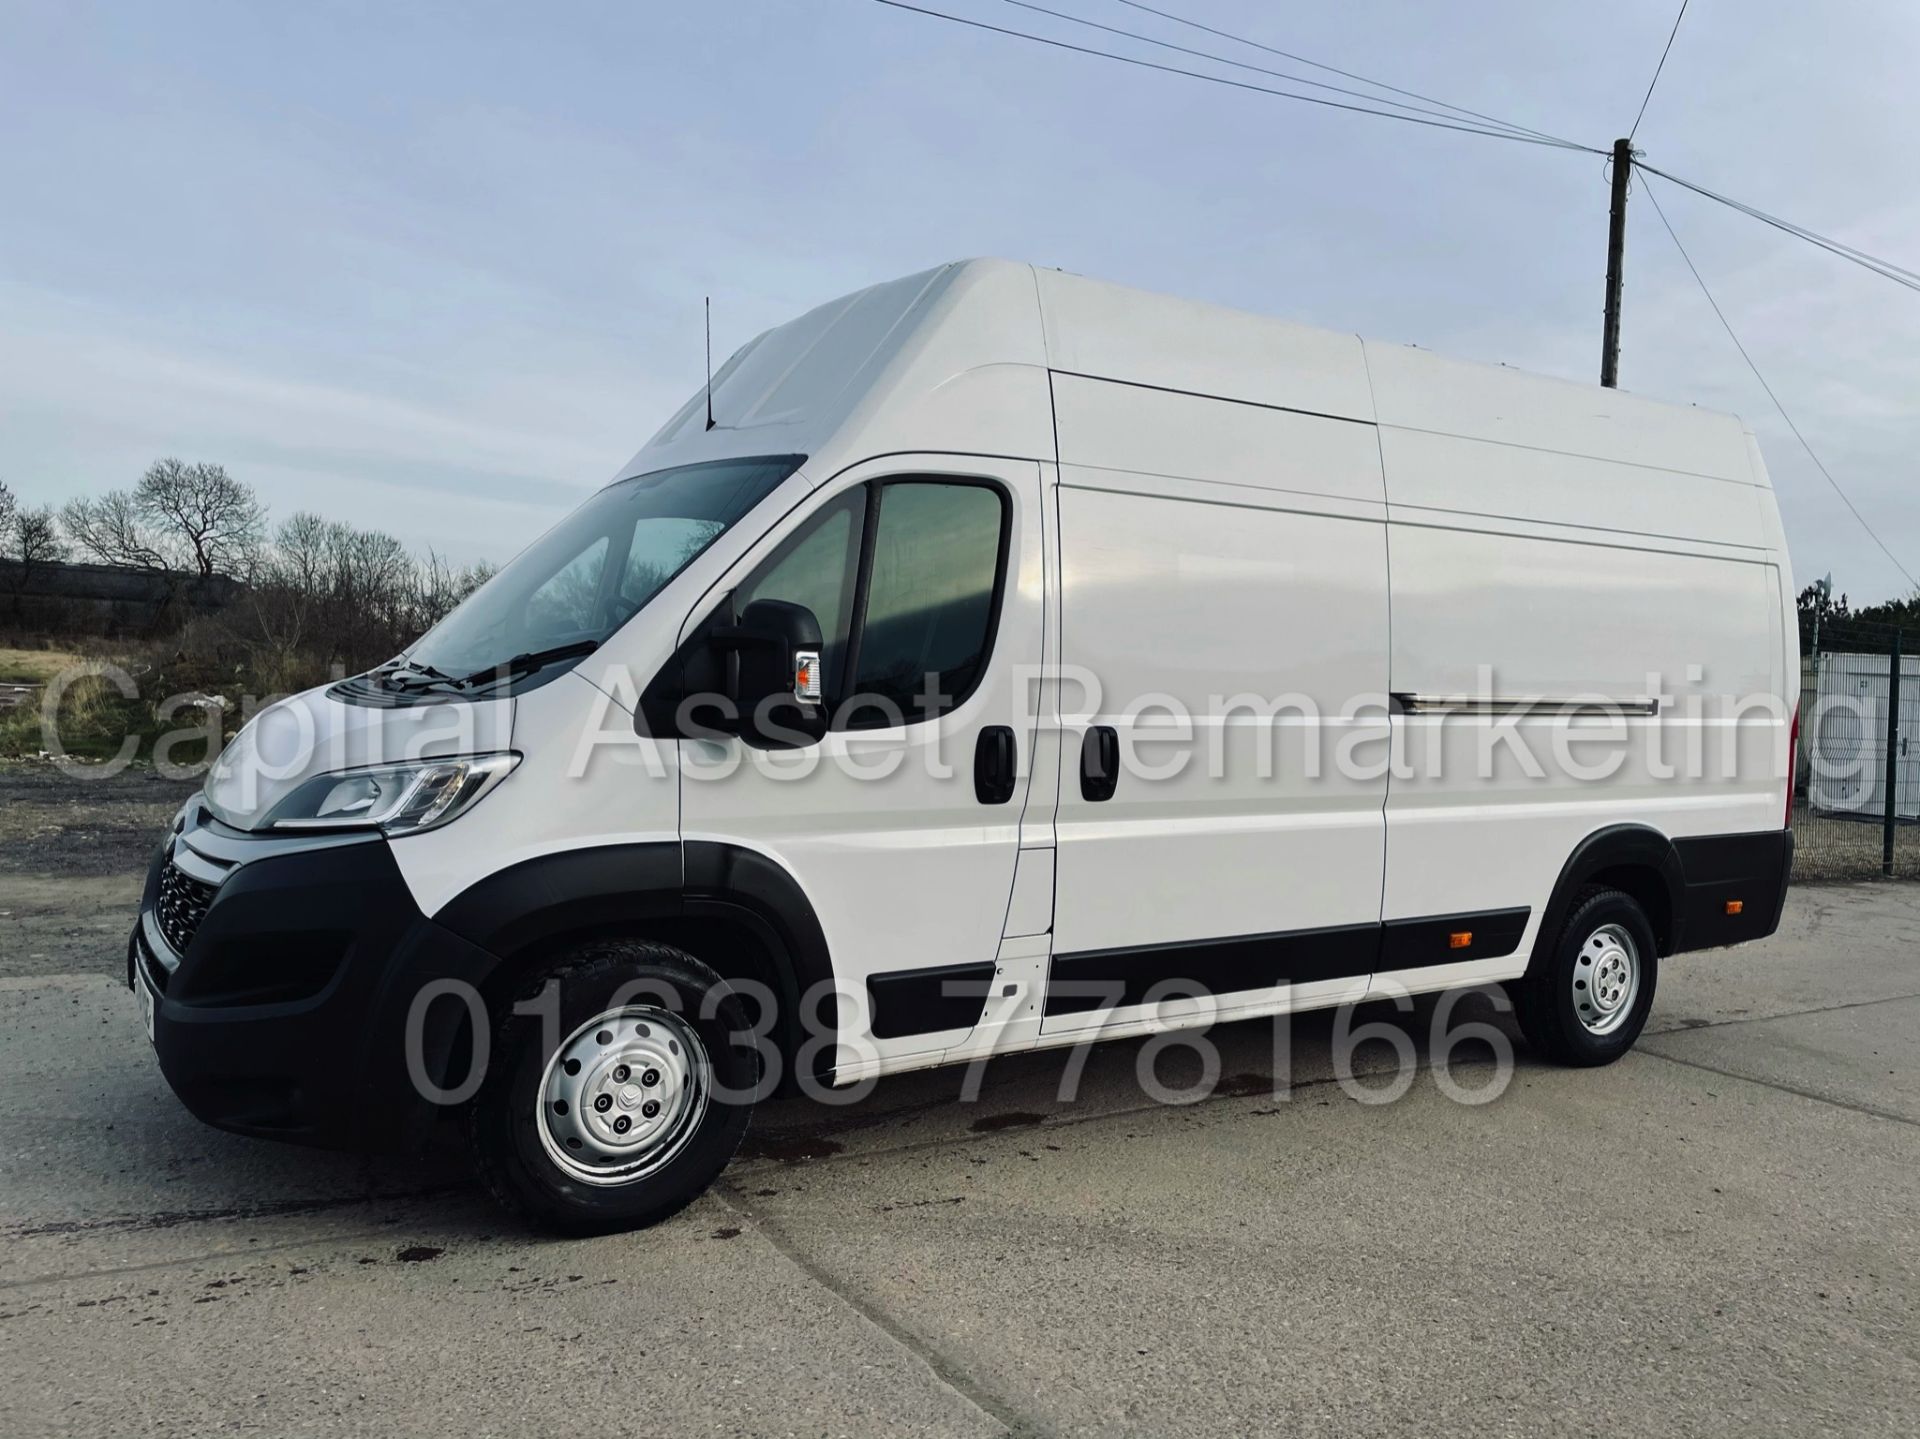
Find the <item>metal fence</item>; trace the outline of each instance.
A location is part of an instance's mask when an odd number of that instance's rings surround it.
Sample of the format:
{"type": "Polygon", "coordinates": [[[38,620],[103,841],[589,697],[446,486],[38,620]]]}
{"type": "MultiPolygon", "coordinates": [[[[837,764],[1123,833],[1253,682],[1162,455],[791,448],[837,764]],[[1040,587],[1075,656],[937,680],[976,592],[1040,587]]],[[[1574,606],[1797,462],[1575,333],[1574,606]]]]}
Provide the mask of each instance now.
{"type": "Polygon", "coordinates": [[[1893,626],[1850,619],[1828,620],[1816,632],[1803,633],[1799,748],[1796,772],[1794,879],[1804,880],[1882,877],[1920,878],[1920,654],[1920,634],[1910,638],[1893,626]]]}

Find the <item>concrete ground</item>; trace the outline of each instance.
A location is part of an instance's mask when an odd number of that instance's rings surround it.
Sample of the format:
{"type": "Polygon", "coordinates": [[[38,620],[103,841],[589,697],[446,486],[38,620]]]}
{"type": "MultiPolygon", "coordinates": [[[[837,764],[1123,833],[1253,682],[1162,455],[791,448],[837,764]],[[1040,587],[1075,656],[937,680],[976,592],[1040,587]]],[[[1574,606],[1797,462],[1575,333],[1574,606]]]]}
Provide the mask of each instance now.
{"type": "MultiPolygon", "coordinates": [[[[1663,977],[1652,1030],[1628,1059],[1600,1072],[1550,1071],[1522,1057],[1503,1094],[1482,1106],[1452,1102],[1429,1067],[1396,1103],[1363,1103],[1332,1080],[1327,1019],[1292,1026],[1290,1066],[1277,1065],[1271,1025],[1216,1031],[1225,1084],[1191,1107],[1154,1104],[1136,1082],[1139,1043],[1095,1049],[1072,1104],[1055,1098],[1066,1056],[1027,1056],[993,1065],[974,1104],[954,1103],[963,1076],[945,1071],[890,1080],[851,1108],[792,1102],[769,1108],[719,1188],[674,1221],[638,1235],[566,1243],[518,1232],[469,1184],[457,1153],[380,1163],[230,1138],[191,1121],[164,1088],[112,963],[128,896],[93,928],[37,924],[28,885],[0,874],[11,974],[0,984],[0,1433],[69,1434],[1150,1434],[1910,1434],[1920,1427],[1920,961],[1920,886],[1798,889],[1781,934],[1763,944],[1675,961],[1663,977]]],[[[1485,1047],[1470,1046],[1452,1081],[1466,1088],[1494,1078],[1485,1047]]],[[[1192,1056],[1163,1055],[1162,1078],[1184,1081],[1192,1056]]],[[[1378,1043],[1362,1051],[1364,1078],[1391,1057],[1378,1043]]],[[[1405,1023],[1425,1036],[1430,1002],[1405,1023]]]]}

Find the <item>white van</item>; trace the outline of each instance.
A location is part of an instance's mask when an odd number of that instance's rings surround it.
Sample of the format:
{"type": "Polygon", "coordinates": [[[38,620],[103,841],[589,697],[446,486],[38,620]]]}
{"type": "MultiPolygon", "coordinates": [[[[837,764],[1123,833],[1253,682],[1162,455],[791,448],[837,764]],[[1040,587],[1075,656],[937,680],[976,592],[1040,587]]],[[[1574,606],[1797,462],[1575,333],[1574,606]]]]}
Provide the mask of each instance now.
{"type": "Polygon", "coordinates": [[[1499,981],[1541,1055],[1583,1066],[1617,1059],[1644,1026],[1662,957],[1770,934],[1787,887],[1797,638],[1783,530],[1756,443],[1738,420],[997,261],[970,261],[885,283],[817,309],[749,343],[602,489],[392,663],[269,708],[238,737],[165,836],[130,945],[129,970],[168,1081],[195,1115],[227,1129],[317,1144],[388,1147],[416,1142],[436,1113],[464,1113],[480,1169],[501,1199],[549,1225],[581,1232],[651,1223],[699,1194],[735,1153],[756,1094],[1016,1051],[1499,981]]]}

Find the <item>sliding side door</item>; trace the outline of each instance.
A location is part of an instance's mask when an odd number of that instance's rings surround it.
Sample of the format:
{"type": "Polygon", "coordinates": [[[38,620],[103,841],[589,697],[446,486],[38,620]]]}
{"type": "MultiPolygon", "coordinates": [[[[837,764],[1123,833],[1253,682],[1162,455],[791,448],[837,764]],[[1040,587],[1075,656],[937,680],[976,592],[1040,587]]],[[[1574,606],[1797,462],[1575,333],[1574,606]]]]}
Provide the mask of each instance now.
{"type": "Polygon", "coordinates": [[[1364,994],[1378,945],[1387,773],[1387,560],[1379,453],[1371,424],[1057,374],[1055,384],[1062,462],[1058,502],[1062,581],[1063,742],[1057,836],[1056,927],[1043,1033],[1110,1027],[1193,1012],[1193,1000],[1150,1006],[1156,986],[1212,995],[1220,1013],[1243,1013],[1337,1002],[1364,994]]]}

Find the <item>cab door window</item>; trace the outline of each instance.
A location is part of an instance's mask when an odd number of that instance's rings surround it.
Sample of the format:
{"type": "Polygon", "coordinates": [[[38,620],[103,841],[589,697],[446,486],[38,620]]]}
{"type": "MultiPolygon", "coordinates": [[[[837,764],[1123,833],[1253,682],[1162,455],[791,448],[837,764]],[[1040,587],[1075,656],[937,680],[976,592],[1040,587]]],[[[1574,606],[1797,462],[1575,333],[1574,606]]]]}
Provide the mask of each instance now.
{"type": "Polygon", "coordinates": [[[930,719],[962,702],[978,682],[991,646],[1003,566],[1006,501],[998,489],[987,485],[910,480],[874,486],[875,527],[867,564],[853,686],[856,706],[847,712],[847,724],[856,727],[930,719]]]}
{"type": "Polygon", "coordinates": [[[784,541],[772,557],[735,593],[734,608],[737,614],[757,600],[776,600],[806,606],[820,623],[823,637],[822,667],[823,695],[830,708],[845,696],[844,671],[857,585],[857,574],[868,505],[867,490],[861,486],[835,499],[784,541]]]}
{"type": "Polygon", "coordinates": [[[879,481],[848,490],[803,524],[734,592],[735,615],[757,600],[779,600],[807,606],[819,621],[823,637],[823,693],[835,728],[872,728],[931,719],[963,702],[980,680],[990,652],[1005,568],[1008,510],[1004,493],[992,484],[915,478],[879,481]]]}

